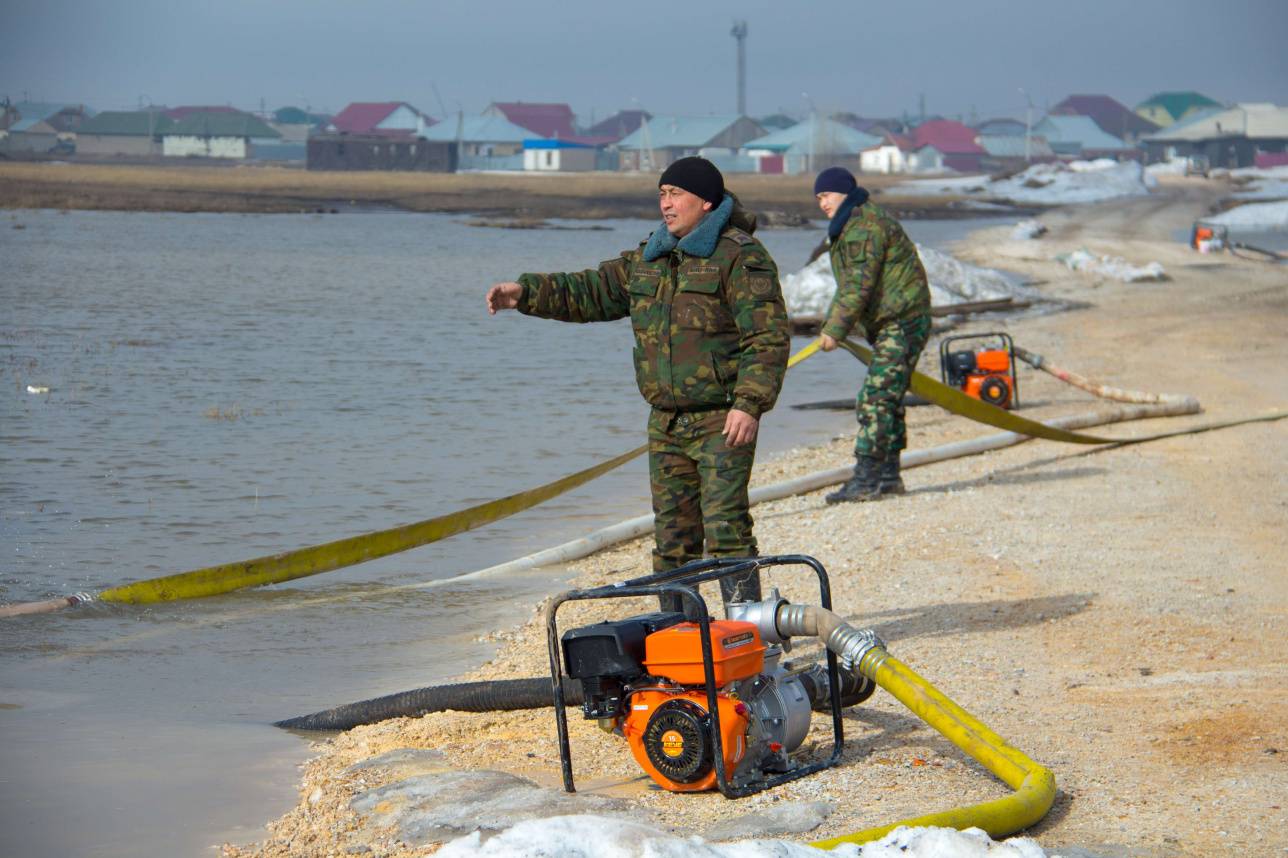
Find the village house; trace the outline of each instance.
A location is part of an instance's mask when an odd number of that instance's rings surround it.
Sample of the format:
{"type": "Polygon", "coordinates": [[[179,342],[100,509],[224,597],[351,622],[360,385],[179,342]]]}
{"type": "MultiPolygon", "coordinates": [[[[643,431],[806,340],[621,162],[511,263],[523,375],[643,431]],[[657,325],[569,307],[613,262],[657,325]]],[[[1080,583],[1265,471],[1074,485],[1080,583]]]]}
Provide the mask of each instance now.
{"type": "Polygon", "coordinates": [[[326,127],[327,133],[374,135],[379,136],[410,137],[421,133],[426,128],[436,124],[435,120],[408,103],[396,102],[352,102],[333,117],[326,127]]]}
{"type": "Polygon", "coordinates": [[[619,169],[629,171],[660,171],[679,158],[696,155],[709,158],[723,171],[754,171],[757,164],[751,157],[737,158],[736,153],[751,140],[765,136],[765,129],[749,117],[733,115],[689,116],[659,115],[645,122],[634,132],[618,143],[619,169]]]}
{"type": "Polygon", "coordinates": [[[1159,126],[1139,115],[1108,95],[1070,95],[1047,112],[1054,116],[1088,116],[1103,132],[1132,145],[1143,136],[1157,131],[1159,126]]]}
{"type": "Polygon", "coordinates": [[[532,132],[511,122],[499,115],[468,116],[459,115],[454,119],[450,117],[425,130],[423,138],[432,142],[450,142],[459,143],[458,170],[522,170],[524,166],[524,141],[533,138],[532,132]]]}
{"type": "Polygon", "coordinates": [[[348,134],[322,133],[309,136],[306,146],[306,168],[312,170],[355,171],[368,170],[440,172],[454,172],[457,168],[457,151],[455,141],[431,142],[418,137],[394,136],[375,134],[348,134]]]}
{"type": "Polygon", "coordinates": [[[1157,93],[1136,106],[1135,113],[1161,129],[1183,120],[1196,112],[1225,106],[1218,102],[1199,93],[1191,91],[1157,93]]]}
{"type": "Polygon", "coordinates": [[[1023,136],[1032,129],[1025,122],[1010,118],[993,118],[979,123],[974,126],[976,133],[981,136],[1023,136]]]}
{"type": "Polygon", "coordinates": [[[945,119],[935,119],[919,124],[913,129],[912,140],[916,148],[918,171],[936,171],[945,169],[969,173],[980,172],[981,162],[986,153],[975,141],[977,131],[957,121],[945,119]]]}
{"type": "Polygon", "coordinates": [[[493,102],[483,112],[482,116],[501,118],[530,132],[529,136],[551,139],[569,139],[576,136],[574,125],[574,115],[569,105],[562,103],[528,103],[520,102],[493,102]]]}
{"type": "Polygon", "coordinates": [[[162,155],[162,135],[175,123],[159,109],[136,111],[105,111],[97,114],[82,124],[77,134],[77,155],[82,158],[157,157],[162,155]]]}
{"type": "Polygon", "coordinates": [[[788,128],[775,131],[747,142],[742,147],[743,153],[755,159],[757,172],[794,174],[812,173],[827,166],[843,166],[855,171],[860,170],[860,153],[880,142],[880,138],[862,132],[831,119],[813,116],[788,128]]]}
{"type": "Polygon", "coordinates": [[[1006,134],[991,135],[981,134],[977,136],[976,141],[986,154],[981,160],[981,169],[990,172],[999,172],[1023,169],[1027,164],[1049,162],[1058,159],[1046,139],[1043,135],[1021,133],[1020,135],[1006,134]]]}
{"type": "Polygon", "coordinates": [[[1082,159],[1110,158],[1119,159],[1131,157],[1138,152],[1136,148],[1127,144],[1122,140],[1105,132],[1088,116],[1075,115],[1045,116],[1033,129],[1034,134],[1044,137],[1057,155],[1067,158],[1082,159]]]}
{"type": "Polygon", "coordinates": [[[531,138],[523,140],[523,170],[535,172],[587,172],[596,170],[598,151],[595,145],[571,140],[531,138]]]}
{"type": "Polygon", "coordinates": [[[616,143],[638,129],[643,122],[652,118],[652,114],[642,110],[622,110],[610,117],[592,125],[585,134],[590,137],[606,138],[612,143],[616,143]]]}
{"type": "Polygon", "coordinates": [[[162,133],[162,154],[166,157],[244,159],[252,157],[255,141],[276,142],[281,136],[263,121],[252,115],[236,111],[199,111],[187,112],[162,133]]]}
{"type": "Polygon", "coordinates": [[[1142,141],[1149,161],[1155,162],[1177,157],[1203,156],[1212,167],[1267,167],[1288,163],[1288,108],[1266,103],[1247,103],[1230,108],[1196,113],[1147,137],[1142,141]]]}
{"type": "Polygon", "coordinates": [[[46,154],[54,150],[59,143],[57,130],[45,120],[36,118],[18,120],[8,127],[0,152],[13,153],[46,154]]]}

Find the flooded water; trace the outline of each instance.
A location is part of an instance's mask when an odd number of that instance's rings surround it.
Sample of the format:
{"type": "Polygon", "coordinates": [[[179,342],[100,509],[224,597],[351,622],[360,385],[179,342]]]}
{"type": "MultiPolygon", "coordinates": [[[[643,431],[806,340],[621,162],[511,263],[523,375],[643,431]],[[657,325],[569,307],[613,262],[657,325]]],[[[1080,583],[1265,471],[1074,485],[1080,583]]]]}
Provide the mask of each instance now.
{"type": "MultiPolygon", "coordinates": [[[[632,382],[629,322],[576,326],[483,311],[485,287],[524,271],[584,268],[636,244],[653,224],[609,221],[607,231],[509,231],[474,228],[455,216],[388,213],[284,216],[9,212],[0,223],[0,549],[0,600],[26,602],[281,551],[416,521],[544,483],[641,444],[646,410],[632,382]]],[[[648,511],[646,467],[641,459],[559,499],[484,529],[371,563],[281,585],[198,601],[143,607],[101,605],[0,622],[0,855],[196,855],[225,840],[248,842],[295,802],[296,766],[310,754],[305,741],[267,725],[276,719],[439,681],[468,670],[491,652],[479,636],[519,621],[559,582],[557,570],[453,583],[451,579],[648,511]],[[394,590],[392,585],[444,581],[432,589],[394,590]]],[[[857,371],[851,358],[830,354],[793,369],[776,410],[763,423],[762,456],[852,430],[845,413],[791,410],[788,404],[853,396],[857,371]]],[[[819,230],[783,230],[762,235],[784,272],[802,266],[819,230]]],[[[953,239],[983,222],[910,223],[914,238],[932,243],[953,239]]]]}

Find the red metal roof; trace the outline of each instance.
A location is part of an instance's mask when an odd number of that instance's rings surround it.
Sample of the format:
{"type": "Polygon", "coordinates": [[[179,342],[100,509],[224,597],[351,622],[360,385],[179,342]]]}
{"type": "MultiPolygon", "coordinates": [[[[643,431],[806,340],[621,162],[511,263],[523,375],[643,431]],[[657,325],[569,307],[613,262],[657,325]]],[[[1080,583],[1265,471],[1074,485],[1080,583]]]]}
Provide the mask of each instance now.
{"type": "Polygon", "coordinates": [[[376,129],[377,125],[400,107],[404,106],[424,119],[426,126],[435,124],[436,120],[424,115],[413,106],[404,102],[354,102],[347,106],[331,120],[331,124],[341,133],[362,134],[383,133],[386,129],[376,129]]]}
{"type": "Polygon", "coordinates": [[[1158,127],[1107,95],[1071,95],[1052,108],[1049,112],[1053,115],[1080,115],[1089,117],[1105,132],[1119,138],[1148,134],[1158,130],[1158,127]]]}
{"type": "Polygon", "coordinates": [[[959,122],[941,119],[928,121],[917,126],[912,136],[917,148],[930,144],[944,154],[983,154],[984,150],[975,143],[976,131],[959,122]]]}
{"type": "Polygon", "coordinates": [[[544,137],[566,139],[575,136],[573,125],[574,114],[569,106],[563,103],[529,103],[519,102],[509,103],[495,102],[491,105],[498,110],[512,123],[544,137]]]}

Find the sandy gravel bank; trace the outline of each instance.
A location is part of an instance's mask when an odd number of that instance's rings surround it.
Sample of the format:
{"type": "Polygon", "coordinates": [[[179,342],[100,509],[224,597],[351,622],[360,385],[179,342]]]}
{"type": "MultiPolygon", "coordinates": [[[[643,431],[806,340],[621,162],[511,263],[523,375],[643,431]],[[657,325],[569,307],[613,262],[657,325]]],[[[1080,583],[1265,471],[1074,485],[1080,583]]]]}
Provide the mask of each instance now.
{"type": "MultiPolygon", "coordinates": [[[[1288,467],[1288,422],[1255,425],[1130,447],[1088,450],[1040,442],[907,472],[908,496],[873,504],[827,507],[818,493],[767,504],[755,510],[762,551],[813,553],[831,570],[837,609],[855,625],[876,628],[895,654],[1008,740],[1053,770],[1061,789],[1054,809],[1030,834],[1050,851],[1075,844],[1103,856],[1278,855],[1288,843],[1288,467]]],[[[1228,256],[1197,256],[1172,238],[1219,197],[1220,189],[1200,182],[1172,182],[1152,197],[1049,213],[1050,234],[1038,241],[1009,242],[1006,228],[977,234],[957,249],[963,259],[1031,274],[1048,296],[1083,302],[1080,310],[974,323],[974,331],[1002,326],[1020,343],[1078,372],[1123,387],[1196,395],[1206,415],[1108,427],[1103,434],[1142,434],[1288,407],[1288,270],[1228,256]],[[1082,246],[1136,262],[1161,261],[1171,280],[1124,285],[1069,271],[1051,257],[1082,246]]],[[[736,803],[714,795],[674,795],[647,788],[622,741],[577,718],[571,722],[579,782],[600,794],[623,797],[661,826],[698,834],[724,819],[787,800],[831,800],[838,808],[819,828],[794,840],[828,837],[909,816],[1004,795],[1005,788],[882,692],[847,714],[845,760],[841,767],[736,803]]],[[[348,807],[351,797],[394,776],[380,771],[345,772],[351,764],[399,748],[439,749],[455,767],[502,769],[553,786],[559,782],[552,713],[540,712],[476,715],[446,713],[359,728],[325,743],[303,773],[299,806],[271,825],[263,843],[224,849],[233,855],[416,854],[389,837],[358,836],[363,820],[348,807]]],[[[468,678],[536,676],[547,670],[536,605],[531,619],[515,628],[485,632],[498,644],[496,657],[468,678]]],[[[1021,369],[1028,415],[1044,418],[1085,410],[1092,399],[1042,373],[1021,369]]],[[[848,462],[850,437],[761,463],[755,479],[761,484],[848,462]]],[[[607,582],[648,568],[648,544],[641,539],[576,564],[579,586],[607,582]]],[[[922,447],[990,432],[938,410],[910,410],[910,444],[922,447]]],[[[785,575],[770,579],[794,600],[813,600],[812,589],[785,575]]],[[[826,720],[817,717],[811,741],[831,738],[826,720]]],[[[814,359],[852,360],[840,352],[814,359]]],[[[928,356],[921,370],[938,374],[928,356]]]]}

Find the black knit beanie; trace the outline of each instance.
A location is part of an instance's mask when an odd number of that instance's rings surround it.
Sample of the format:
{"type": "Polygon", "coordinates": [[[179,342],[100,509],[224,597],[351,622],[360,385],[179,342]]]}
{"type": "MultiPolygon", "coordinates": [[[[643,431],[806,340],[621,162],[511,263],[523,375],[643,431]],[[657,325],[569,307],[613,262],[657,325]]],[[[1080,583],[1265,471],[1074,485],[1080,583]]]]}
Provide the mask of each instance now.
{"type": "Polygon", "coordinates": [[[725,190],[722,173],[709,161],[701,157],[692,156],[677,159],[662,174],[658,186],[671,185],[687,191],[715,205],[719,205],[723,199],[725,190]]]}
{"type": "Polygon", "coordinates": [[[814,184],[814,194],[829,192],[834,192],[847,195],[856,189],[857,181],[851,172],[843,167],[833,166],[825,169],[818,174],[814,184]]]}

